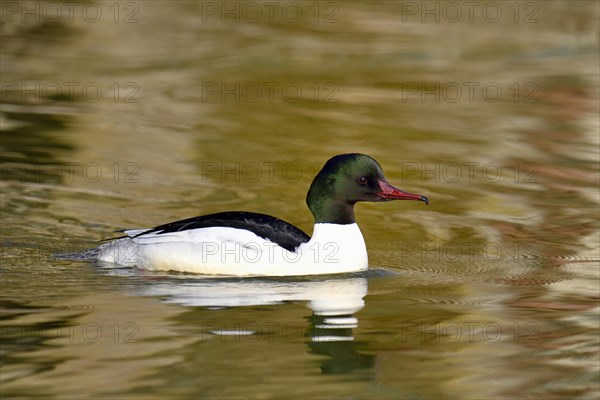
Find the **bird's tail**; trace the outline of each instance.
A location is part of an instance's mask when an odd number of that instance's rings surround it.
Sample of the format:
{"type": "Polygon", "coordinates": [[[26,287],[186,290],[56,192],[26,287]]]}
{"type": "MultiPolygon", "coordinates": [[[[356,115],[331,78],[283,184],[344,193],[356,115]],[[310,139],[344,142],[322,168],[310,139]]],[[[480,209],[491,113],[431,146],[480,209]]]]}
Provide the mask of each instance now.
{"type": "Polygon", "coordinates": [[[99,248],[92,248],[94,249],[89,249],[82,252],[70,253],[61,253],[55,254],[55,258],[59,260],[97,260],[99,255],[99,248]]]}

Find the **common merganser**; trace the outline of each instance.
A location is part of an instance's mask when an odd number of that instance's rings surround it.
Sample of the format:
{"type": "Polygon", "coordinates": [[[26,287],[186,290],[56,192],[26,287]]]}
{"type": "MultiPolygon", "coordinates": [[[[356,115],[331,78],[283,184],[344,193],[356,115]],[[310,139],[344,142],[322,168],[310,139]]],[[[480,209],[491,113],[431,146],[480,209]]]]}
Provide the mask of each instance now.
{"type": "Polygon", "coordinates": [[[402,191],[388,183],[378,162],[369,156],[354,153],[338,155],[329,159],[314,179],[307,194],[306,202],[315,219],[313,237],[309,236],[300,229],[282,220],[268,215],[249,212],[231,211],[190,218],[147,229],[124,230],[125,236],[102,245],[92,251],[92,258],[104,263],[110,263],[141,268],[149,270],[174,271],[211,275],[256,276],[282,276],[344,273],[361,271],[368,269],[368,258],[365,243],[354,216],[354,204],[361,201],[377,202],[395,200],[419,200],[428,204],[427,197],[402,191]]]}

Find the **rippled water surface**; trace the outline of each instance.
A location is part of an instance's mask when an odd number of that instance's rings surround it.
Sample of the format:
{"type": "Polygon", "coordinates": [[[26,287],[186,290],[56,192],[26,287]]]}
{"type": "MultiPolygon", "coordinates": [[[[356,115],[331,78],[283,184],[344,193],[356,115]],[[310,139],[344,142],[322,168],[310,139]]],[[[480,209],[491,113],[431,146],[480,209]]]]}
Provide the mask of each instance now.
{"type": "Polygon", "coordinates": [[[2,2],[1,47],[1,235],[0,394],[4,398],[338,398],[374,399],[476,398],[596,399],[599,394],[599,190],[598,63],[599,5],[595,1],[481,2],[470,11],[462,2],[282,2],[270,9],[262,3],[161,1],[65,3],[64,2],[2,2]],[[415,202],[357,205],[357,217],[369,249],[370,270],[364,274],[295,278],[226,278],[149,272],[54,259],[53,254],[88,249],[120,229],[151,226],[186,217],[226,210],[244,210],[273,214],[311,232],[313,219],[303,201],[313,175],[330,156],[346,152],[365,152],[380,161],[391,184],[430,197],[430,206],[415,202]]]}

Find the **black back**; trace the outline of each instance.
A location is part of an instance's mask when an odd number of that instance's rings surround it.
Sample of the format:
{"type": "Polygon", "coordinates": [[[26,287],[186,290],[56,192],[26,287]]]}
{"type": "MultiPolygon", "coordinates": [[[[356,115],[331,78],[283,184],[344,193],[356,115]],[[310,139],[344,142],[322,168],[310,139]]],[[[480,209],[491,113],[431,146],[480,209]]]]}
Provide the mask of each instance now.
{"type": "Polygon", "coordinates": [[[311,238],[307,234],[298,228],[280,219],[264,214],[249,212],[232,211],[212,214],[186,219],[165,224],[145,231],[133,237],[135,238],[150,233],[162,234],[165,233],[183,231],[193,229],[213,227],[228,227],[248,230],[263,238],[275,243],[289,251],[294,251],[300,244],[308,242],[311,238]]]}

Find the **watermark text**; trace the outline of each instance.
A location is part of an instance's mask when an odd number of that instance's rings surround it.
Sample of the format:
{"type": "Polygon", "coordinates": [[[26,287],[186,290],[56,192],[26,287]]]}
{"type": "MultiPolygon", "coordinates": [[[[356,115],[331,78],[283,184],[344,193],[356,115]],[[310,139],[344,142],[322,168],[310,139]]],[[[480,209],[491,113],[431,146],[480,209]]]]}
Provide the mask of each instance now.
{"type": "Polygon", "coordinates": [[[17,21],[23,23],[31,22],[36,23],[72,23],[82,21],[88,23],[97,23],[101,21],[129,24],[139,22],[139,15],[140,9],[138,3],[133,1],[105,1],[99,2],[93,1],[89,2],[65,1],[2,1],[0,4],[0,20],[4,23],[11,21],[17,21]]]}
{"type": "Polygon", "coordinates": [[[29,103],[83,102],[96,103],[103,99],[109,100],[118,103],[139,103],[139,86],[134,82],[114,82],[108,85],[103,85],[97,82],[78,82],[74,81],[64,82],[50,81],[52,82],[2,82],[0,85],[0,102],[29,103]]]}
{"type": "Polygon", "coordinates": [[[110,179],[117,184],[124,183],[128,184],[135,183],[139,183],[139,178],[140,166],[134,162],[115,162],[109,165],[105,165],[98,162],[87,162],[83,163],[75,162],[71,162],[63,164],[40,164],[12,163],[8,162],[0,164],[0,181],[5,181],[12,180],[45,183],[73,183],[79,180],[88,183],[96,183],[103,179],[110,179]]]}
{"type": "Polygon", "coordinates": [[[81,324],[77,324],[57,326],[50,326],[46,324],[27,324],[23,323],[9,324],[4,323],[0,325],[0,340],[15,343],[29,343],[37,341],[43,341],[47,343],[72,343],[81,342],[94,343],[99,342],[102,338],[113,341],[115,343],[133,343],[137,342],[136,336],[139,331],[139,327],[137,323],[130,321],[123,322],[119,321],[115,321],[109,325],[92,322],[81,324]]]}

